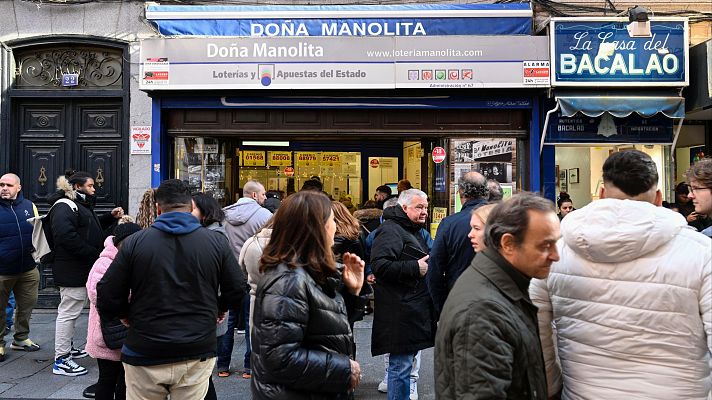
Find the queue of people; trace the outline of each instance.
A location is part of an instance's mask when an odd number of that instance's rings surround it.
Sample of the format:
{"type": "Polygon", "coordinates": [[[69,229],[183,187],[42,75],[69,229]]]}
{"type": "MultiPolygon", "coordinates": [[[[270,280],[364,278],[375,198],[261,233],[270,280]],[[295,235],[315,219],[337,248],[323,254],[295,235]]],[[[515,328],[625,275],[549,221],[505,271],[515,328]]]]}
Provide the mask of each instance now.
{"type": "MultiPolygon", "coordinates": [[[[56,325],[54,374],[70,377],[88,373],[76,360],[89,355],[97,359],[100,379],[84,392],[98,399],[217,399],[211,376],[230,377],[235,328],[241,319],[245,327],[246,350],[240,375],[250,381],[254,399],[352,399],[362,377],[353,335],[354,323],[362,318],[371,299],[374,303],[371,356],[384,356],[384,380],[376,387],[391,400],[418,399],[419,374],[434,372],[436,399],[600,399],[604,398],[707,399],[712,386],[709,360],[712,352],[712,228],[692,229],[690,225],[712,215],[712,159],[700,160],[688,172],[689,185],[677,187],[681,213],[663,208],[656,166],[647,154],[633,150],[612,154],[604,164],[600,199],[577,210],[566,192],[555,203],[526,191],[503,201],[500,186],[476,172],[465,173],[456,184],[464,208],[441,221],[434,241],[424,226],[428,216],[428,195],[402,180],[396,196],[387,185],[378,188],[368,212],[354,213],[347,204],[327,198],[318,179],[308,180],[302,190],[266,207],[267,193],[259,181],[246,182],[240,201],[223,209],[210,194],[190,192],[185,182],[172,179],[145,193],[135,224],[119,207],[100,217],[94,210],[94,181],[88,173],[71,171],[58,179],[46,230],[53,251],[43,261],[52,261],[61,298],[56,325]],[[90,307],[86,349],[74,345],[76,321],[88,300],[90,307]],[[434,366],[421,365],[420,351],[434,346],[434,366]]],[[[19,177],[8,173],[0,178],[0,251],[0,303],[7,304],[11,291],[16,299],[15,330],[11,350],[33,352],[41,347],[29,338],[29,318],[37,300],[38,273],[32,254],[32,227],[19,222],[38,215],[35,205],[22,197],[19,177]]],[[[6,357],[3,340],[0,361],[6,357]]]]}

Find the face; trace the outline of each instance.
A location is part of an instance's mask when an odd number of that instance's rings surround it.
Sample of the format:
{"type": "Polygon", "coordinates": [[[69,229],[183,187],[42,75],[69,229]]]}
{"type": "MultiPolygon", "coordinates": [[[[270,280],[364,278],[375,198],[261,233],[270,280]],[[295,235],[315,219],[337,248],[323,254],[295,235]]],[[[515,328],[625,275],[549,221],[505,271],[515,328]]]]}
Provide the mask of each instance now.
{"type": "Polygon", "coordinates": [[[266,191],[263,187],[260,191],[252,194],[252,197],[258,204],[263,205],[265,200],[266,200],[266,191]]]}
{"type": "Polygon", "coordinates": [[[13,175],[3,175],[0,179],[0,198],[6,200],[15,200],[19,191],[21,190],[21,186],[13,175]]]}
{"type": "Polygon", "coordinates": [[[406,213],[409,219],[413,222],[417,224],[422,224],[426,221],[428,213],[428,202],[426,198],[418,197],[414,197],[411,201],[409,205],[404,205],[403,209],[406,213]]]}
{"type": "Polygon", "coordinates": [[[559,221],[557,216],[552,212],[528,211],[529,219],[528,228],[523,241],[518,246],[514,241],[514,237],[506,233],[502,238],[502,254],[515,268],[528,277],[542,279],[547,278],[552,263],[559,260],[559,256],[556,242],[560,238],[559,221]]]}
{"type": "Polygon", "coordinates": [[[691,180],[690,187],[690,191],[687,198],[691,199],[695,207],[695,212],[699,214],[712,215],[712,189],[706,187],[700,182],[695,180],[691,180]]]}
{"type": "Polygon", "coordinates": [[[562,217],[566,216],[566,215],[572,211],[573,211],[573,203],[571,202],[563,202],[560,208],[560,212],[562,217]]]}
{"type": "Polygon", "coordinates": [[[325,225],[325,227],[327,238],[327,244],[330,249],[334,244],[334,239],[336,232],[336,225],[334,217],[333,211],[332,211],[325,225]]]}
{"type": "Polygon", "coordinates": [[[468,235],[471,243],[475,251],[479,252],[485,249],[486,247],[484,243],[485,229],[485,224],[476,214],[472,214],[470,222],[471,230],[468,235]]]}
{"type": "Polygon", "coordinates": [[[385,193],[377,191],[374,196],[374,199],[376,202],[383,201],[385,200],[387,196],[385,193]]]}
{"type": "Polygon", "coordinates": [[[94,180],[90,178],[88,178],[84,185],[75,185],[75,189],[89,195],[95,195],[94,180]]]}
{"type": "Polygon", "coordinates": [[[683,204],[687,204],[690,200],[688,196],[689,196],[689,192],[688,194],[682,193],[676,193],[676,199],[678,203],[683,204]]]}
{"type": "Polygon", "coordinates": [[[202,222],[203,218],[202,214],[200,210],[197,206],[195,202],[196,201],[192,201],[192,209],[191,214],[196,217],[200,222],[201,220],[202,222]]]}

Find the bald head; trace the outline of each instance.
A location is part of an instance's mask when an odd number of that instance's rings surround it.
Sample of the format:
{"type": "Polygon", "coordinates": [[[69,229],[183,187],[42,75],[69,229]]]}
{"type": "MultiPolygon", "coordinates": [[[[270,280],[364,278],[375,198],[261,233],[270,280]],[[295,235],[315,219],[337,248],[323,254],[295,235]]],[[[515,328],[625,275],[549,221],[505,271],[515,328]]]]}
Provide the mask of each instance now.
{"type": "Polygon", "coordinates": [[[16,174],[12,173],[8,173],[0,177],[0,198],[4,200],[15,200],[18,194],[21,189],[20,178],[16,174]]]}
{"type": "Polygon", "coordinates": [[[251,180],[246,182],[243,188],[243,193],[244,197],[252,198],[256,201],[261,205],[263,204],[266,198],[266,192],[264,186],[259,182],[255,180],[251,180]]]}
{"type": "Polygon", "coordinates": [[[458,184],[459,192],[461,197],[466,200],[489,200],[489,190],[487,186],[487,179],[481,174],[477,172],[469,172],[460,177],[458,184]]]}

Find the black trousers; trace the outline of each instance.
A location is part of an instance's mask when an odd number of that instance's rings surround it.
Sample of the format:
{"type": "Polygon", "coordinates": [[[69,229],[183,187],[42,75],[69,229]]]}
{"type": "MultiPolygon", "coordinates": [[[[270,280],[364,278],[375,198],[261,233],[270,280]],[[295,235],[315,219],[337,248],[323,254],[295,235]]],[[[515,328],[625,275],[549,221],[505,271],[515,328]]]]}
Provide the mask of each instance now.
{"type": "Polygon", "coordinates": [[[113,361],[102,359],[97,359],[99,370],[99,377],[96,389],[95,400],[126,400],[126,389],[123,364],[119,361],[113,361]]]}

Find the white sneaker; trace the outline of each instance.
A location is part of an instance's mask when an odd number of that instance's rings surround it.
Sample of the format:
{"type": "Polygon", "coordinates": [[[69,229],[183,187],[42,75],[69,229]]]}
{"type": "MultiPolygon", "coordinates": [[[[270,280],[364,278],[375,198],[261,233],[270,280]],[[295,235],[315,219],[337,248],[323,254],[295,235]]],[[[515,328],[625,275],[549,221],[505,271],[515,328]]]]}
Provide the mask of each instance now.
{"type": "Polygon", "coordinates": [[[419,396],[418,397],[417,382],[411,380],[410,385],[410,392],[409,399],[412,400],[418,400],[419,396]]]}
{"type": "Polygon", "coordinates": [[[386,381],[382,381],[378,384],[377,391],[383,393],[387,393],[388,389],[388,384],[386,381]]]}
{"type": "Polygon", "coordinates": [[[72,360],[70,356],[65,356],[55,360],[53,367],[53,374],[59,375],[70,376],[72,377],[87,374],[87,369],[79,365],[72,360]]]}

